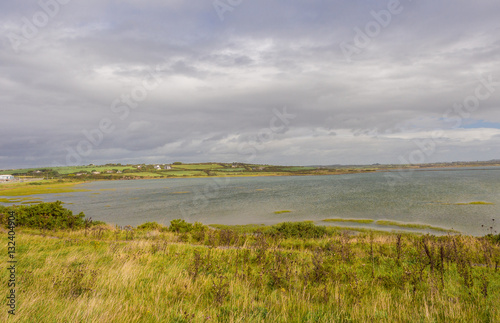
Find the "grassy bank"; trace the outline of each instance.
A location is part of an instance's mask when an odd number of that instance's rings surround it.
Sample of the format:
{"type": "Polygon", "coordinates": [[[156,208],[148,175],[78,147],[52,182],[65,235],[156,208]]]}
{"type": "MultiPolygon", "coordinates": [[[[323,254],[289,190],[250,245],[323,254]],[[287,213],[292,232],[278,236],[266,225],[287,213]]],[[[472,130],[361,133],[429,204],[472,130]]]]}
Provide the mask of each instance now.
{"type": "Polygon", "coordinates": [[[395,221],[383,220],[379,220],[375,222],[377,225],[386,226],[394,226],[402,228],[405,228],[431,230],[444,232],[453,233],[458,233],[458,231],[451,229],[447,229],[439,227],[422,224],[410,223],[403,223],[395,221]]]}
{"type": "Polygon", "coordinates": [[[77,189],[77,185],[85,182],[83,181],[61,181],[59,182],[55,180],[41,180],[43,181],[21,183],[3,184],[0,188],[0,196],[7,197],[13,197],[33,195],[42,194],[52,194],[65,193],[87,191],[89,190],[77,189]]]}
{"type": "MultiPolygon", "coordinates": [[[[355,233],[332,227],[318,227],[306,222],[281,224],[273,226],[220,226],[214,228],[177,221],[168,228],[151,222],[137,228],[100,225],[79,230],[46,230],[18,228],[16,238],[18,266],[17,315],[8,317],[6,308],[0,314],[0,321],[11,322],[304,322],[422,321],[500,322],[500,247],[494,236],[480,238],[464,236],[447,236],[441,237],[375,232],[355,233]]],[[[0,275],[5,282],[8,274],[5,269],[0,275]]]]}

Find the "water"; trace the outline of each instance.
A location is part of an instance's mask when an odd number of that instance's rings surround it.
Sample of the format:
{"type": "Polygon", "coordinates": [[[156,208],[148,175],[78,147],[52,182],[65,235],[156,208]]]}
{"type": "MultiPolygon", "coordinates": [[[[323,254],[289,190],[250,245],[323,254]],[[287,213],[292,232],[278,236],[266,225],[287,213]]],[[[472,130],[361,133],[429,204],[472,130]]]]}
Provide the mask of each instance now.
{"type": "MultiPolygon", "coordinates": [[[[215,178],[199,178],[93,182],[78,186],[92,191],[42,196],[45,201],[61,200],[76,213],[82,211],[93,219],[120,225],[137,225],[151,220],[168,225],[171,219],[182,218],[189,222],[200,221],[206,224],[247,224],[254,223],[271,224],[285,221],[318,220],[330,218],[370,219],[381,219],[424,224],[457,230],[467,234],[482,235],[489,233],[482,225],[489,227],[494,219],[498,224],[500,211],[500,167],[491,167],[484,169],[457,169],[405,172],[402,177],[397,173],[371,173],[344,175],[318,176],[215,178]],[[455,205],[455,203],[467,203],[474,201],[485,201],[495,205],[455,205]],[[399,176],[397,181],[388,181],[387,177],[393,175],[399,176]],[[290,210],[292,213],[274,214],[279,210],[290,210]]],[[[381,228],[373,224],[364,224],[363,226],[381,228]]],[[[355,226],[360,224],[346,223],[344,225],[355,226]]]]}

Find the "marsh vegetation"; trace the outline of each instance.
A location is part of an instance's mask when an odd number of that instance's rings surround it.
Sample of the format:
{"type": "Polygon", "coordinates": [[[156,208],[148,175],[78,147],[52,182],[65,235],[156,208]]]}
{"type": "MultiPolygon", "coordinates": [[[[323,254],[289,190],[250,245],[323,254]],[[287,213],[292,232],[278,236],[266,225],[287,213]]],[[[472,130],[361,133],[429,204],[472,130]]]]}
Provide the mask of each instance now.
{"type": "MultiPolygon", "coordinates": [[[[136,227],[121,227],[102,224],[72,229],[55,229],[45,230],[25,226],[17,228],[19,281],[18,313],[12,322],[102,321],[111,322],[257,322],[414,321],[500,322],[500,236],[492,234],[481,237],[454,235],[439,236],[377,232],[356,232],[334,227],[317,226],[310,222],[283,223],[271,226],[258,225],[209,227],[200,223],[189,223],[183,220],[173,220],[169,227],[152,222],[136,227]]],[[[0,320],[7,320],[5,311],[0,314],[0,320]]],[[[0,274],[6,279],[7,272],[0,274]]]]}

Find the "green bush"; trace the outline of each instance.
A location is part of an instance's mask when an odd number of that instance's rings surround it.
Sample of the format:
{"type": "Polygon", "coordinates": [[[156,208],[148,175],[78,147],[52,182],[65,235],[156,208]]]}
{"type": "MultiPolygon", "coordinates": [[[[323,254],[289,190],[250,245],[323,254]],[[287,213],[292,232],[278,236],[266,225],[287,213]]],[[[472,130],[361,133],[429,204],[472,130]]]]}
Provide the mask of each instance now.
{"type": "Polygon", "coordinates": [[[496,244],[500,244],[500,234],[497,235],[489,234],[485,236],[487,237],[485,238],[489,239],[492,243],[496,244]]]}
{"type": "Polygon", "coordinates": [[[85,223],[84,217],[85,217],[84,213],[82,212],[77,215],[73,215],[72,211],[63,207],[61,201],[55,201],[57,202],[43,203],[27,206],[0,206],[0,213],[4,214],[0,219],[3,225],[7,225],[7,214],[12,211],[14,211],[16,215],[16,226],[45,229],[74,229],[83,228],[85,223]]]}
{"type": "Polygon", "coordinates": [[[162,225],[157,223],[158,222],[147,222],[143,224],[138,226],[137,229],[142,230],[160,230],[162,229],[162,225]]]}
{"type": "Polygon", "coordinates": [[[194,224],[184,221],[186,220],[180,219],[175,219],[170,222],[169,231],[179,233],[200,232],[205,232],[208,228],[208,227],[199,222],[195,222],[194,224]]]}
{"type": "Polygon", "coordinates": [[[107,223],[103,221],[92,221],[91,224],[93,226],[103,225],[107,225],[107,223]]]}
{"type": "Polygon", "coordinates": [[[273,226],[268,230],[264,233],[274,236],[279,236],[285,238],[320,238],[326,234],[326,227],[322,226],[317,226],[312,223],[308,222],[285,222],[273,226]]]}
{"type": "Polygon", "coordinates": [[[191,223],[189,223],[182,219],[175,219],[170,222],[169,230],[173,232],[182,233],[190,232],[193,228],[193,224],[191,223]]]}

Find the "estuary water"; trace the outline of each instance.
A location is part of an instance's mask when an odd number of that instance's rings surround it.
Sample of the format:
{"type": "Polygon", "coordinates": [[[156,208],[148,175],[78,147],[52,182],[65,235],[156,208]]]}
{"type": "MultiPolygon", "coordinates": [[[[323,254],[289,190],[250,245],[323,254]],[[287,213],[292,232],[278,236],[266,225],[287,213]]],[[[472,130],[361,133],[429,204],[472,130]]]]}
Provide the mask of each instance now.
{"type": "Polygon", "coordinates": [[[313,220],[320,224],[331,225],[361,226],[389,230],[402,228],[378,226],[375,222],[370,224],[321,222],[321,220],[332,218],[385,220],[423,224],[457,230],[466,234],[483,235],[490,232],[486,229],[496,222],[496,230],[500,232],[500,167],[462,168],[391,172],[387,173],[381,172],[341,175],[321,176],[248,177],[164,179],[94,182],[77,186],[91,191],[42,196],[43,201],[61,200],[75,212],[83,212],[94,220],[99,220],[114,224],[135,226],[152,220],[167,226],[172,219],[181,218],[190,222],[199,221],[206,224],[270,224],[287,221],[313,220]],[[467,204],[480,201],[493,204],[467,204]],[[275,211],[290,211],[276,215],[275,211]]]}

